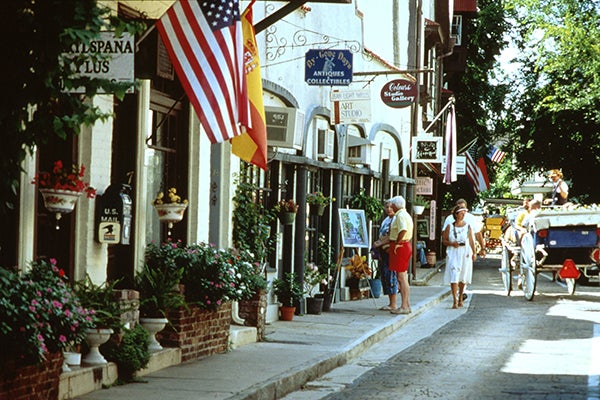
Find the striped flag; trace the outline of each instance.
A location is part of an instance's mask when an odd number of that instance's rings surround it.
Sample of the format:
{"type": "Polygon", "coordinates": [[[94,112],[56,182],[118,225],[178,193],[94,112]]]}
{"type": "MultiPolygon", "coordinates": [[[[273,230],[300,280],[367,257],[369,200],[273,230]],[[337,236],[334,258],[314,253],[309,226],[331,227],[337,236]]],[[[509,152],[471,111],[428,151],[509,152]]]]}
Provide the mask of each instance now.
{"type": "Polygon", "coordinates": [[[456,163],[457,144],[456,139],[456,120],[454,104],[452,104],[449,109],[446,121],[446,158],[445,173],[443,183],[450,184],[457,180],[456,163]]]}
{"type": "Polygon", "coordinates": [[[495,146],[492,146],[489,151],[487,155],[489,159],[493,162],[498,163],[502,162],[502,161],[506,155],[506,153],[502,151],[495,146]]]}
{"type": "Polygon", "coordinates": [[[230,139],[241,134],[240,124],[250,127],[250,114],[246,83],[243,67],[243,41],[238,0],[216,0],[199,2],[195,0],[179,0],[155,23],[164,43],[179,79],[209,138],[212,143],[219,143],[230,139]]]}
{"type": "Polygon", "coordinates": [[[473,154],[476,150],[476,146],[471,146],[464,154],[466,157],[466,173],[467,177],[471,182],[473,184],[473,188],[476,194],[489,188],[489,179],[487,173],[487,169],[483,157],[480,157],[476,163],[473,158],[477,154],[473,154]]]}
{"type": "Polygon", "coordinates": [[[260,68],[260,62],[253,23],[252,7],[255,1],[252,1],[245,10],[242,16],[242,25],[244,41],[244,57],[245,71],[248,88],[248,95],[250,103],[251,128],[246,129],[246,133],[232,139],[232,152],[243,160],[251,163],[265,170],[267,169],[267,138],[265,113],[264,109],[262,83],[260,68]]]}

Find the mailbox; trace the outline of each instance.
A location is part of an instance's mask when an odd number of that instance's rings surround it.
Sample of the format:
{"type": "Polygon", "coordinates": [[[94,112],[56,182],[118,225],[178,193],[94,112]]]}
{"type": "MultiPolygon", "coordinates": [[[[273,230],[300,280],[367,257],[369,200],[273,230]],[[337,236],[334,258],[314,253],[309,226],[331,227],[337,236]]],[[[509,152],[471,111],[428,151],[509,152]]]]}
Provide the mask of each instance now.
{"type": "Polygon", "coordinates": [[[108,187],[103,195],[97,197],[96,237],[99,243],[130,245],[130,240],[132,213],[132,201],[129,195],[131,188],[128,184],[113,184],[108,187]]]}

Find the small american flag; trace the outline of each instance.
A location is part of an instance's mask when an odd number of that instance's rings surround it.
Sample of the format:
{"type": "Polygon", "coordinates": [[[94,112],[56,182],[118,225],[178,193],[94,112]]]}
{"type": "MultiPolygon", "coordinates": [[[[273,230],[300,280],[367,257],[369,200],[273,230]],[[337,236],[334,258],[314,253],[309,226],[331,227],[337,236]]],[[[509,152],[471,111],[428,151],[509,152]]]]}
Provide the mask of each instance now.
{"type": "Polygon", "coordinates": [[[243,41],[239,5],[238,0],[179,0],[155,23],[168,52],[178,77],[212,144],[223,142],[241,134],[240,124],[251,127],[246,80],[244,72],[243,41]]]}
{"type": "Polygon", "coordinates": [[[492,162],[499,163],[505,158],[506,154],[506,153],[502,151],[495,146],[492,146],[489,151],[487,155],[490,159],[492,162]]]}

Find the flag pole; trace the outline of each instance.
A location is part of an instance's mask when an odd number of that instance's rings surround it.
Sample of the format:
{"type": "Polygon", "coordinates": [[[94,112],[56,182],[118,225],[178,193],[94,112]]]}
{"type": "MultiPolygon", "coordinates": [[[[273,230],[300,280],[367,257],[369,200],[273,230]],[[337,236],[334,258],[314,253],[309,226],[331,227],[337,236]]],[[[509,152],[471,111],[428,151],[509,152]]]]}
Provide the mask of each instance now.
{"type": "Polygon", "coordinates": [[[446,110],[450,105],[454,104],[455,100],[453,96],[451,96],[447,104],[443,107],[430,123],[424,131],[425,134],[441,116],[446,110]]]}
{"type": "Polygon", "coordinates": [[[477,138],[471,140],[468,144],[464,146],[458,151],[457,150],[457,154],[461,154],[462,153],[471,147],[477,140],[477,138]]]}

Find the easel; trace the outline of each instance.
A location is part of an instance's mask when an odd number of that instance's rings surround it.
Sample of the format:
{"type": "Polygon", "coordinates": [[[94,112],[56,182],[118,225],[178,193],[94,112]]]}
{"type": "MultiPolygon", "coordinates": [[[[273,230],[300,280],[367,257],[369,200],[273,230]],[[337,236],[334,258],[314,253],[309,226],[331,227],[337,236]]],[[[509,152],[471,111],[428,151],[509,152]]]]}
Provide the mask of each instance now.
{"type": "MultiPolygon", "coordinates": [[[[334,289],[332,297],[332,306],[335,301],[338,285],[340,284],[343,256],[344,250],[345,250],[344,246],[341,246],[336,265],[336,275],[334,283],[334,289]]],[[[367,279],[368,286],[369,288],[369,292],[374,303],[376,309],[379,309],[376,298],[372,296],[373,294],[371,283],[369,279],[367,279]]],[[[355,249],[354,251],[354,255],[359,255],[355,249]]]]}

